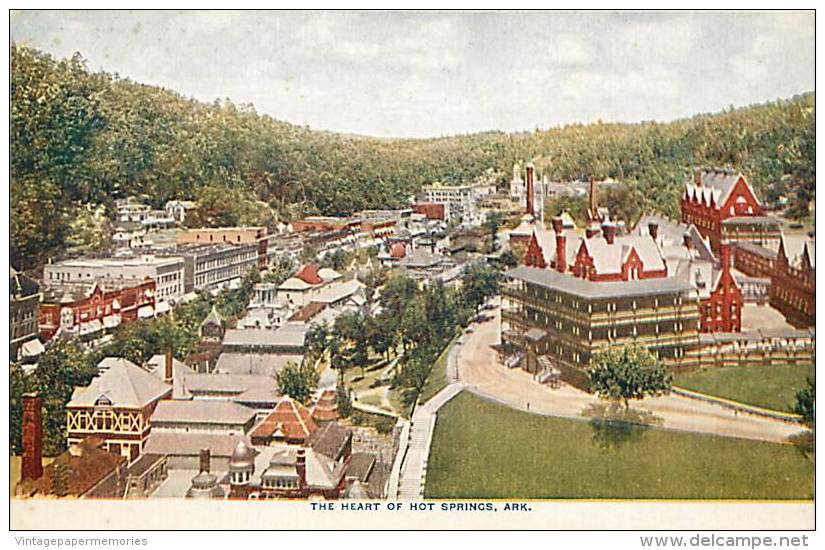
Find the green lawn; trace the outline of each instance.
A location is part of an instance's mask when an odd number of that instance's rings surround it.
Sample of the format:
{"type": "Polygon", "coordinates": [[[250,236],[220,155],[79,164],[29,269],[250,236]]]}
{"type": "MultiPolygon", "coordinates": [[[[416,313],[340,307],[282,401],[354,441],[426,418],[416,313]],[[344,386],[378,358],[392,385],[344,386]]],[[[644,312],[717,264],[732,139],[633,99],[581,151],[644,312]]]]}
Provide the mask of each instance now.
{"type": "Polygon", "coordinates": [[[457,334],[445,348],[435,363],[430,373],[419,397],[419,403],[425,403],[433,397],[448,385],[447,370],[447,358],[450,350],[460,336],[457,334]]]}
{"type": "Polygon", "coordinates": [[[795,394],[798,389],[805,387],[807,378],[814,375],[813,364],[800,366],[765,366],[733,367],[706,369],[678,374],[673,381],[675,386],[774,410],[790,412],[795,399],[795,394]]]}
{"type": "Polygon", "coordinates": [[[443,407],[438,415],[428,467],[425,494],[429,498],[563,498],[696,499],[813,499],[814,457],[790,445],[702,435],[651,428],[598,429],[584,421],[532,415],[483,400],[464,391],[443,407]]]}

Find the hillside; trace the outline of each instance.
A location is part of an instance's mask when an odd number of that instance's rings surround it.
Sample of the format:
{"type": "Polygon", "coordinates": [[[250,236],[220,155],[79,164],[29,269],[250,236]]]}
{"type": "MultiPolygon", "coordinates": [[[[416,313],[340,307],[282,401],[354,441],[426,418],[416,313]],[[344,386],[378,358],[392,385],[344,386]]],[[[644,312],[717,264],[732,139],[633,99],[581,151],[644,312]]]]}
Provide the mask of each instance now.
{"type": "Polygon", "coordinates": [[[630,183],[634,202],[673,215],[676,211],[680,186],[691,165],[720,165],[742,169],[766,200],[787,193],[802,212],[813,195],[815,171],[815,117],[813,93],[787,100],[665,123],[567,125],[563,127],[512,134],[490,132],[429,139],[378,139],[311,130],[256,113],[252,106],[239,106],[226,101],[204,104],[162,88],[137,83],[114,74],[89,72],[79,54],[69,60],[55,60],[44,53],[13,45],[11,53],[11,261],[25,269],[62,250],[75,231],[70,222],[90,205],[111,206],[116,198],[141,194],[158,207],[171,198],[199,199],[210,214],[207,223],[266,223],[304,213],[345,214],[362,208],[401,206],[421,185],[436,180],[455,183],[470,180],[493,166],[505,179],[514,161],[541,157],[540,164],[553,180],[591,175],[610,176],[630,183]]]}

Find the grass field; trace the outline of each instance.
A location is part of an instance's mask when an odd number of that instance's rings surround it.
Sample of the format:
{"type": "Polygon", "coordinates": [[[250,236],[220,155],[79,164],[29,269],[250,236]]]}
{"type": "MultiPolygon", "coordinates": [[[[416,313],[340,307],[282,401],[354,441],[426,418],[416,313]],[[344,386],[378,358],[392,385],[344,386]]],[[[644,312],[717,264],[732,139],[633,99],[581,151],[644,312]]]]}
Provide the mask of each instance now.
{"type": "Polygon", "coordinates": [[[764,366],[734,367],[706,369],[678,374],[673,381],[675,386],[778,411],[790,412],[795,399],[795,392],[806,385],[806,379],[814,374],[813,364],[801,366],[764,366]]]}
{"type": "Polygon", "coordinates": [[[813,499],[814,456],[801,453],[795,446],[648,428],[599,429],[584,421],[532,415],[483,400],[464,391],[443,407],[438,415],[428,467],[425,494],[429,498],[571,498],[700,499],[813,499]]]}

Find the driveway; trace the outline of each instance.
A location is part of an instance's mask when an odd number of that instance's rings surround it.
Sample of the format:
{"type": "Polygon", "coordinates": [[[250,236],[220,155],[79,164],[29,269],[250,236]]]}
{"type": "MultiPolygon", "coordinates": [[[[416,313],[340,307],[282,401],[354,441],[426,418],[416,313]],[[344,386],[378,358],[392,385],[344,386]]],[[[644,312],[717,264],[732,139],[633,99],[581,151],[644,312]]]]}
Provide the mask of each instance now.
{"type": "MultiPolygon", "coordinates": [[[[517,409],[539,414],[582,419],[582,411],[600,401],[595,396],[566,385],[554,390],[535,382],[530,374],[519,369],[509,369],[498,363],[497,353],[491,346],[500,343],[500,308],[492,312],[494,318],[475,326],[474,332],[463,335],[463,343],[457,351],[458,380],[467,389],[479,395],[491,398],[517,409]]],[[[745,413],[736,413],[723,407],[671,394],[667,396],[632,402],[631,408],[648,411],[661,419],[664,428],[742,438],[780,442],[787,441],[788,437],[803,431],[798,425],[745,413]]]]}

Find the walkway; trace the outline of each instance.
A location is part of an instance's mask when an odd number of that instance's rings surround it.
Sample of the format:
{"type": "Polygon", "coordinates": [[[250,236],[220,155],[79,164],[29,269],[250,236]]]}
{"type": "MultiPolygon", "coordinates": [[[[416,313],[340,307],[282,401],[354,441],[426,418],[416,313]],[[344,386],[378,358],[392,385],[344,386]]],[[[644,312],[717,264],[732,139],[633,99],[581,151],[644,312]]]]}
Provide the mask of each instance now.
{"type": "Polygon", "coordinates": [[[426,403],[418,406],[414,411],[410,427],[409,438],[409,444],[401,469],[398,495],[398,499],[415,500],[423,498],[423,492],[427,463],[437,411],[464,388],[460,384],[452,383],[445,388],[426,403]]]}
{"type": "MultiPolygon", "coordinates": [[[[498,363],[497,355],[490,346],[498,343],[500,339],[500,310],[494,312],[494,319],[478,325],[473,333],[464,336],[464,343],[461,347],[457,359],[460,383],[468,390],[520,410],[528,410],[533,413],[580,419],[583,411],[599,401],[595,396],[566,385],[555,390],[535,382],[530,374],[518,369],[507,369],[498,363]]],[[[803,431],[799,425],[744,413],[736,413],[720,406],[671,394],[665,397],[649,398],[631,405],[635,409],[646,410],[661,418],[665,428],[733,437],[780,442],[788,441],[788,437],[803,431]]]]}

